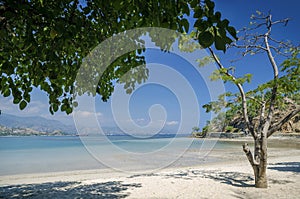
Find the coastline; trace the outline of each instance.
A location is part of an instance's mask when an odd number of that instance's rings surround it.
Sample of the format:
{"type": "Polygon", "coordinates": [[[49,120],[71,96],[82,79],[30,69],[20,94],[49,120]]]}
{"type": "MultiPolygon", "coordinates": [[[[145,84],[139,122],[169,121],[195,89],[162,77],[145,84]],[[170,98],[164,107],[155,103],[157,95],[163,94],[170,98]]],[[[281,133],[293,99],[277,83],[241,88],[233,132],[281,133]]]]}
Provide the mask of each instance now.
{"type": "MultiPolygon", "coordinates": [[[[104,198],[108,197],[115,198],[224,198],[234,198],[238,197],[245,198],[297,198],[300,194],[300,154],[299,140],[273,137],[270,143],[280,143],[287,142],[294,143],[293,147],[286,146],[274,148],[270,146],[269,153],[269,162],[268,167],[269,189],[258,189],[254,188],[253,174],[252,169],[242,151],[234,151],[225,152],[221,150],[215,150],[209,155],[213,157],[221,158],[221,161],[207,163],[199,165],[184,167],[177,166],[165,168],[158,171],[150,172],[145,170],[137,174],[131,173],[123,173],[110,169],[84,170],[61,172],[28,174],[1,176],[0,181],[0,197],[8,198],[14,194],[32,194],[32,196],[47,196],[55,198],[68,196],[69,197],[88,197],[97,196],[104,198]],[[65,191],[58,191],[61,189],[65,191]]],[[[250,139],[218,139],[222,142],[239,142],[250,141],[250,139]]]]}

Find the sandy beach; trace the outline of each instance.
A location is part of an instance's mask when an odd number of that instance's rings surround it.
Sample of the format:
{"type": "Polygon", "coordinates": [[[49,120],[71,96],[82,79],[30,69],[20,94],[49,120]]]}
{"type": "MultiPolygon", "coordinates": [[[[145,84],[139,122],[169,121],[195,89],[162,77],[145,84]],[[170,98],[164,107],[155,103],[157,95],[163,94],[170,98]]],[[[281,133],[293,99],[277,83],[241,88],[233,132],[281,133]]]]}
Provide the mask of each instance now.
{"type": "Polygon", "coordinates": [[[131,173],[123,173],[108,169],[75,171],[48,173],[13,175],[1,176],[0,183],[0,198],[290,198],[299,198],[300,192],[300,153],[298,140],[284,139],[280,143],[290,143],[297,147],[270,148],[269,151],[268,177],[269,189],[258,189],[254,187],[253,173],[252,169],[242,151],[236,153],[228,152],[212,151],[210,156],[223,158],[222,161],[214,162],[191,167],[182,167],[178,166],[166,168],[153,172],[142,171],[137,174],[131,173]]]}

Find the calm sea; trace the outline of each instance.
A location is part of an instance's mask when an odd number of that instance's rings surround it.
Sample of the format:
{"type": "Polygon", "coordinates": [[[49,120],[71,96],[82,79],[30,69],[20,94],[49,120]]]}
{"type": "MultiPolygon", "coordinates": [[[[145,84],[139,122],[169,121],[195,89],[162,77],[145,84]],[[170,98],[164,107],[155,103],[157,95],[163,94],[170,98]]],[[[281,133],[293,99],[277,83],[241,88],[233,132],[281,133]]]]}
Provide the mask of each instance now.
{"type": "Polygon", "coordinates": [[[183,137],[177,137],[167,136],[142,139],[137,139],[127,136],[90,137],[62,136],[50,137],[52,136],[34,136],[30,137],[0,137],[0,175],[6,175],[30,173],[34,173],[66,171],[111,168],[124,171],[132,170],[155,169],[171,166],[188,166],[202,164],[205,157],[206,162],[215,161],[214,157],[210,158],[206,155],[212,150],[220,150],[233,148],[233,146],[225,143],[221,143],[214,141],[195,139],[183,137]]]}

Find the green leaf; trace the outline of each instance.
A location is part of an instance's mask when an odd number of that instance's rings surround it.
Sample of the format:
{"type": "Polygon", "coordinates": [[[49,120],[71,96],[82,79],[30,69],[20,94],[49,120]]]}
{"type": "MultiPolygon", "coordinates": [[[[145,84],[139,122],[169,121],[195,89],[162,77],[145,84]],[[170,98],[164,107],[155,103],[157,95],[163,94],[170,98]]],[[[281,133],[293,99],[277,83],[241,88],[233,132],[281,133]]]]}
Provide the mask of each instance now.
{"type": "Polygon", "coordinates": [[[182,18],[181,23],[184,27],[186,33],[187,32],[189,31],[189,23],[187,19],[183,19],[182,18]]]}
{"type": "Polygon", "coordinates": [[[211,112],[212,108],[212,105],[210,104],[206,104],[202,106],[205,110],[207,113],[211,112]]]}
{"type": "Polygon", "coordinates": [[[252,78],[252,74],[248,73],[250,74],[245,74],[245,75],[246,80],[249,84],[252,78]]]}
{"type": "Polygon", "coordinates": [[[198,59],[195,61],[199,63],[199,67],[201,67],[205,66],[210,63],[214,63],[216,61],[210,56],[206,56],[201,59],[198,59]]]}
{"type": "Polygon", "coordinates": [[[63,112],[66,111],[67,107],[66,103],[65,105],[64,103],[61,107],[61,111],[63,112]]]}
{"type": "Polygon", "coordinates": [[[67,115],[68,114],[72,113],[72,110],[74,110],[70,107],[69,106],[66,110],[67,115]]]}
{"type": "Polygon", "coordinates": [[[22,110],[27,106],[27,102],[24,100],[22,100],[19,105],[20,110],[22,110]]]}
{"type": "Polygon", "coordinates": [[[198,39],[200,44],[203,48],[207,48],[211,46],[212,45],[214,41],[214,37],[212,33],[209,31],[203,31],[205,32],[201,32],[199,35],[198,39]]]}
{"type": "Polygon", "coordinates": [[[226,48],[226,43],[225,42],[221,37],[217,36],[215,38],[215,48],[218,50],[222,50],[225,54],[226,48]]]}
{"type": "Polygon", "coordinates": [[[220,70],[218,69],[216,70],[214,70],[210,76],[210,79],[213,81],[219,80],[222,76],[221,77],[220,70]]]}
{"type": "Polygon", "coordinates": [[[3,96],[6,97],[10,96],[11,92],[9,88],[8,88],[4,91],[3,96]]]}
{"type": "Polygon", "coordinates": [[[75,101],[72,103],[73,107],[77,107],[78,106],[78,102],[75,101]]]}
{"type": "Polygon", "coordinates": [[[203,11],[201,7],[197,7],[194,9],[194,13],[193,18],[199,19],[197,18],[202,18],[203,14],[203,11]]]}
{"type": "Polygon", "coordinates": [[[210,0],[205,0],[205,3],[210,10],[214,9],[215,5],[215,3],[210,0]]]}
{"type": "Polygon", "coordinates": [[[229,21],[226,19],[222,20],[219,24],[218,22],[218,25],[223,28],[227,28],[229,24],[229,21]]]}
{"type": "Polygon", "coordinates": [[[235,28],[231,26],[227,26],[229,27],[226,27],[227,31],[229,32],[231,36],[235,38],[237,40],[238,39],[236,33],[237,35],[235,28]]]}
{"type": "Polygon", "coordinates": [[[50,105],[49,110],[49,111],[53,116],[54,112],[53,109],[50,105]]]}
{"type": "Polygon", "coordinates": [[[53,39],[59,34],[55,31],[56,30],[51,29],[50,34],[50,38],[53,39]]]}
{"type": "Polygon", "coordinates": [[[14,104],[18,104],[21,100],[20,98],[16,97],[14,97],[13,102],[14,104]]]}
{"type": "Polygon", "coordinates": [[[223,38],[225,43],[227,44],[231,44],[233,42],[232,39],[228,38],[230,37],[225,36],[225,38],[223,38]]]}
{"type": "Polygon", "coordinates": [[[142,53],[142,49],[137,49],[138,54],[141,54],[142,53]]]}
{"type": "Polygon", "coordinates": [[[192,8],[194,8],[199,4],[199,0],[192,0],[190,4],[192,8]]]}
{"type": "Polygon", "coordinates": [[[131,94],[132,93],[132,89],[130,88],[129,87],[126,91],[127,94],[131,94]]]}
{"type": "Polygon", "coordinates": [[[198,29],[199,31],[203,31],[207,30],[207,29],[209,25],[207,21],[203,21],[202,19],[198,19],[194,24],[194,27],[198,29]]]}
{"type": "Polygon", "coordinates": [[[217,19],[218,22],[221,18],[221,13],[220,12],[216,12],[215,14],[215,18],[217,19]]]}
{"type": "Polygon", "coordinates": [[[52,105],[54,113],[55,112],[57,112],[59,107],[58,104],[57,105],[56,103],[52,105]]]}

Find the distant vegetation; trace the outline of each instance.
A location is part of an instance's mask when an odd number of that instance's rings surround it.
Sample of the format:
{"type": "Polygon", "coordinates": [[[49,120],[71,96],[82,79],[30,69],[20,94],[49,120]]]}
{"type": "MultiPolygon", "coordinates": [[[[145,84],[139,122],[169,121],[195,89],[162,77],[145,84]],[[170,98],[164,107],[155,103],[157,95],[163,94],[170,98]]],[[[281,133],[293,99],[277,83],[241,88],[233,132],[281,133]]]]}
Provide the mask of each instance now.
{"type": "Polygon", "coordinates": [[[61,136],[70,135],[68,134],[58,130],[57,131],[49,132],[45,132],[39,131],[29,128],[12,128],[1,126],[0,127],[0,136],[61,136]]]}
{"type": "Polygon", "coordinates": [[[208,132],[204,131],[201,132],[199,127],[194,127],[193,126],[191,135],[194,137],[198,138],[202,138],[206,137],[207,133],[208,132]]]}

